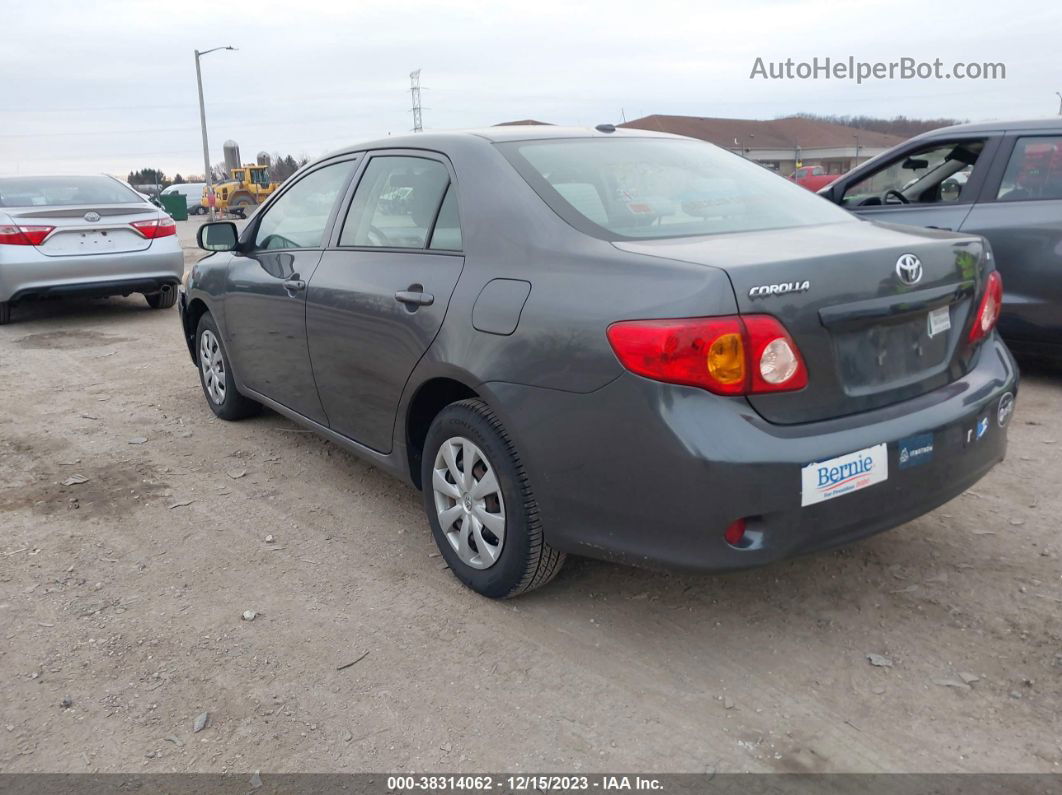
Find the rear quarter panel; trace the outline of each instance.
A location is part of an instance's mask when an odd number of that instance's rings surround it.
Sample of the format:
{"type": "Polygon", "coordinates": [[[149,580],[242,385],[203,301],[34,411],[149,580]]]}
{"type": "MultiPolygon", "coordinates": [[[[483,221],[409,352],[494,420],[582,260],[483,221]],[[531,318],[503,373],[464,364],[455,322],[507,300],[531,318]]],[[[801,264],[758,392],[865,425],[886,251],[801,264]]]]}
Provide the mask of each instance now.
{"type": "Polygon", "coordinates": [[[592,392],[623,372],[607,341],[606,330],[610,323],[625,319],[714,315],[736,312],[733,291],[725,274],[715,268],[621,252],[608,242],[589,237],[563,222],[534,192],[493,146],[457,147],[450,154],[458,180],[458,193],[466,262],[439,335],[422,364],[427,369],[452,366],[467,371],[475,382],[501,381],[576,392],[592,392]],[[507,335],[476,330],[471,321],[476,301],[489,281],[499,278],[523,280],[532,284],[515,330],[507,335]]]}

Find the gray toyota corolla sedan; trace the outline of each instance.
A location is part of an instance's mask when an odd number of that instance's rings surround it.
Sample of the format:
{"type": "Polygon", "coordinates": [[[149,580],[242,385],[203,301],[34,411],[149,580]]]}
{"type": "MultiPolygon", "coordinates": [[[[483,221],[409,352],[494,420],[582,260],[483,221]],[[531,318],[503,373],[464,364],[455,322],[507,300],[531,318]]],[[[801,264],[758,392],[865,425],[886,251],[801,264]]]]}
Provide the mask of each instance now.
{"type": "Polygon", "coordinates": [[[994,330],[1002,292],[989,249],[981,237],[863,221],[743,159],[703,142],[605,126],[592,130],[511,127],[386,139],[334,153],[304,168],[261,208],[240,236],[227,222],[202,226],[199,244],[215,253],[196,264],[179,299],[184,333],[210,409],[222,419],[240,419],[267,405],[422,489],[431,530],[446,561],[459,580],[487,597],[510,597],[550,581],[568,552],[633,563],[715,571],[747,567],[851,541],[911,520],[963,492],[1003,458],[1017,384],[1016,365],[994,330]]]}
{"type": "Polygon", "coordinates": [[[0,178],[0,325],[10,322],[12,307],[21,302],[44,297],[92,296],[97,297],[143,293],[150,308],[172,308],[185,266],[173,219],[126,185],[107,175],[0,178]]]}

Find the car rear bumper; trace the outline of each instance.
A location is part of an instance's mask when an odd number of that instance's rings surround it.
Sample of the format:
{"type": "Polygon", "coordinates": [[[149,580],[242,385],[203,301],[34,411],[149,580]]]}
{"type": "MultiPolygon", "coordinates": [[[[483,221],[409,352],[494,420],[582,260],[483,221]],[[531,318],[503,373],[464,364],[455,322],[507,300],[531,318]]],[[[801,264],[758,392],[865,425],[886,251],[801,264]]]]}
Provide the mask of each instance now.
{"type": "Polygon", "coordinates": [[[151,247],[143,251],[103,255],[60,257],[47,257],[30,248],[17,252],[18,260],[8,251],[0,262],[0,301],[17,301],[36,297],[59,296],[98,296],[121,295],[136,292],[157,292],[162,286],[179,284],[184,270],[183,255],[175,236],[153,240],[151,247]]]}
{"type": "Polygon", "coordinates": [[[930,511],[968,489],[1005,456],[1007,428],[996,419],[1001,397],[1017,390],[1017,368],[1003,343],[995,336],[981,349],[975,369],[959,381],[910,401],[863,414],[820,422],[786,426],[767,424],[742,398],[722,398],[694,388],[665,385],[627,374],[593,393],[580,395],[499,383],[488,385],[520,452],[537,499],[548,542],[565,551],[629,563],[699,570],[723,570],[749,567],[842,544],[894,527],[930,511]],[[804,466],[885,443],[888,479],[863,489],[801,508],[801,471],[804,466]],[[932,434],[932,453],[901,467],[899,443],[932,434]],[[736,547],[724,540],[725,527],[740,517],[747,519],[747,534],[736,547]],[[988,422],[979,438],[978,422],[988,422]]]}

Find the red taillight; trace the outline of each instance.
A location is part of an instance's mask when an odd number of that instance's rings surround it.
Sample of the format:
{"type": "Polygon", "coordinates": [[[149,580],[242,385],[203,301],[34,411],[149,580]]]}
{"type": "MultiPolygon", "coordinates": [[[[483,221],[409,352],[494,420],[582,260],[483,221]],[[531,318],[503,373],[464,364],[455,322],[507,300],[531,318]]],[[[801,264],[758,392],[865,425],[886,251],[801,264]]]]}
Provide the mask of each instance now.
{"type": "Polygon", "coordinates": [[[681,319],[626,321],[613,324],[607,330],[608,339],[620,362],[630,371],[655,380],[698,387],[723,395],[740,395],[801,389],[807,384],[806,368],[795,343],[778,320],[768,315],[733,316],[681,319]]]}
{"type": "Polygon", "coordinates": [[[742,518],[734,521],[727,527],[724,533],[724,538],[730,545],[735,546],[739,544],[744,537],[746,529],[746,520],[742,518]]]}
{"type": "Polygon", "coordinates": [[[154,239],[168,236],[176,234],[176,226],[174,221],[169,215],[161,218],[142,221],[132,222],[131,226],[145,238],[150,239],[154,239]]]}
{"type": "Polygon", "coordinates": [[[0,244],[17,245],[40,245],[56,227],[50,226],[26,226],[0,225],[0,244]]]}
{"type": "Polygon", "coordinates": [[[1000,314],[1003,297],[1002,279],[997,271],[992,271],[988,275],[984,292],[969,335],[968,342],[974,343],[986,337],[995,327],[1000,314]]]}

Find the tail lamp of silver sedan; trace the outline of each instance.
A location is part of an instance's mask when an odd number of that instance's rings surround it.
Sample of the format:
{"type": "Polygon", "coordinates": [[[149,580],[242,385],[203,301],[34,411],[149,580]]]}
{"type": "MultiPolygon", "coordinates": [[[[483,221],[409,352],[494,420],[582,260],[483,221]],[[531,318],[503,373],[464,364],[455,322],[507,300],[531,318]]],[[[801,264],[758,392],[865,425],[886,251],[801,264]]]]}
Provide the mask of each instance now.
{"type": "Polygon", "coordinates": [[[68,177],[0,177],[0,324],[11,322],[12,308],[23,302],[42,298],[80,296],[101,297],[142,293],[151,308],[173,307],[183,270],[183,259],[173,219],[122,183],[108,176],[68,177]]]}
{"type": "Polygon", "coordinates": [[[512,596],[550,581],[569,552],[636,564],[703,570],[740,569],[849,542],[912,520],[966,490],[1004,457],[1018,371],[995,330],[1003,290],[988,245],[978,236],[863,222],[803,189],[707,143],[604,126],[594,131],[515,127],[389,139],[337,152],[303,169],[263,206],[240,235],[227,223],[203,226],[199,244],[213,253],[195,265],[180,300],[183,331],[211,411],[232,420],[269,406],[422,489],[427,520],[442,555],[459,580],[488,597],[512,596]]]}

